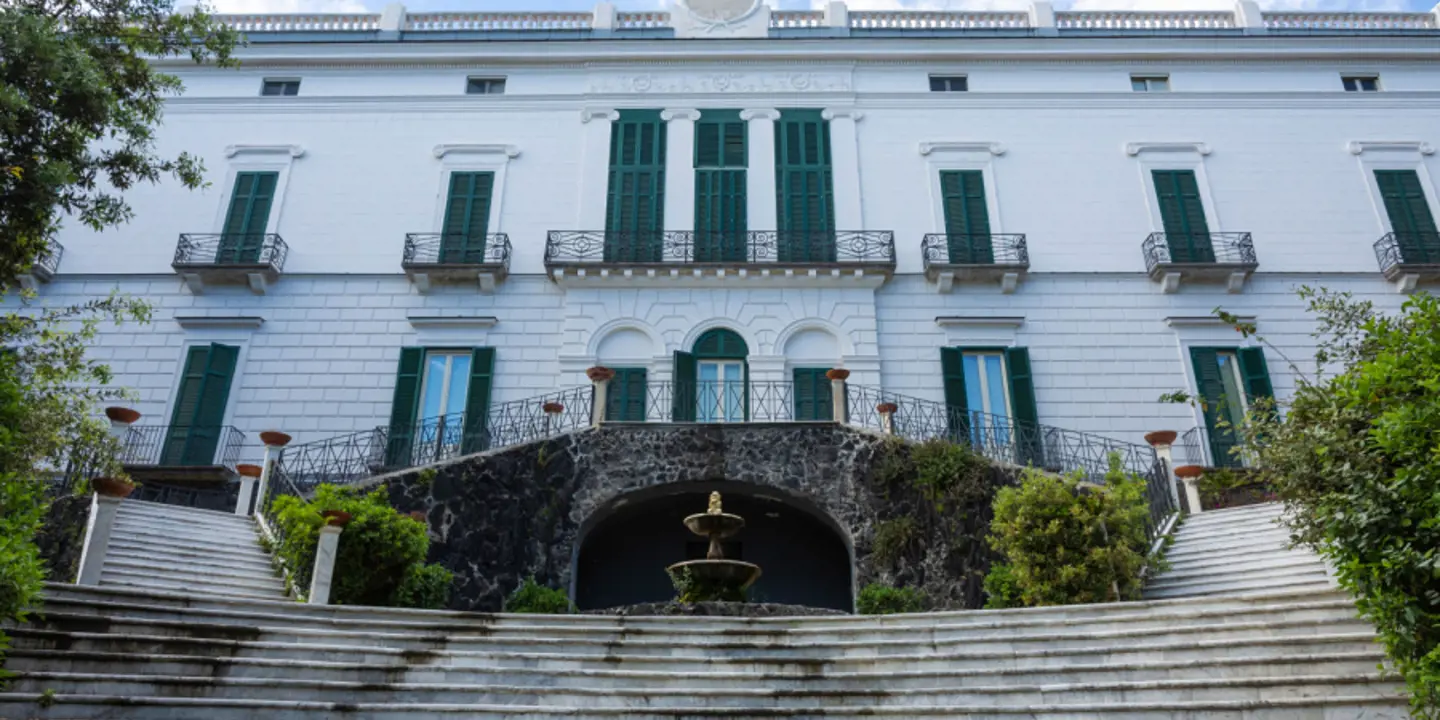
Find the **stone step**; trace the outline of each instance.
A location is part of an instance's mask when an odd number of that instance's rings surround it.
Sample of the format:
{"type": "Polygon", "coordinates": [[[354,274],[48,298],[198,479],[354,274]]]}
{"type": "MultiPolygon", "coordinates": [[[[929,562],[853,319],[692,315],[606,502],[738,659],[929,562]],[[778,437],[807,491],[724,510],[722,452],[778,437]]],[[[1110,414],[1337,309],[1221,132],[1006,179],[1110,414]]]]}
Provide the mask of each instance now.
{"type": "Polygon", "coordinates": [[[1247,535],[1259,532],[1288,531],[1277,519],[1258,518],[1256,519],[1198,527],[1187,525],[1183,526],[1174,534],[1178,541],[1227,535],[1247,535]]]}
{"type": "MultiPolygon", "coordinates": [[[[6,666],[14,672],[52,671],[100,676],[122,667],[131,674],[195,677],[269,678],[275,677],[362,683],[436,683],[443,684],[548,685],[559,688],[604,688],[620,686],[715,689],[753,686],[755,675],[726,669],[701,672],[664,672],[616,669],[556,670],[537,668],[479,668],[443,665],[444,658],[398,658],[398,663],[353,663],[180,655],[144,655],[82,651],[16,649],[9,652],[6,666]]],[[[1179,661],[1125,663],[1102,662],[1051,666],[962,669],[830,672],[768,672],[764,686],[779,691],[839,691],[848,687],[927,688],[1006,682],[1020,684],[1079,684],[1108,681],[1139,682],[1201,678],[1294,677],[1309,675],[1370,675],[1385,656],[1378,651],[1280,657],[1230,657],[1203,662],[1179,661]]]]}
{"type": "Polygon", "coordinates": [[[237,550],[226,551],[222,549],[207,551],[178,550],[174,548],[159,548],[152,546],[122,542],[118,537],[112,540],[106,560],[122,560],[130,563],[143,562],[153,562],[180,566],[191,565],[210,565],[221,564],[237,569],[246,569],[261,572],[270,572],[274,565],[269,556],[262,554],[258,551],[242,553],[237,550]]]}
{"type": "Polygon", "coordinates": [[[134,534],[159,535],[176,539],[185,539],[194,542],[237,542],[246,544],[259,543],[256,528],[252,525],[230,526],[200,526],[164,521],[154,521],[131,518],[117,520],[114,529],[114,533],[127,535],[134,534]]]}
{"type": "Polygon", "coordinates": [[[1302,564],[1324,565],[1323,559],[1310,551],[1298,550],[1283,550],[1262,554],[1250,553],[1229,557],[1211,558],[1204,556],[1193,556],[1179,561],[1169,560],[1170,568],[1162,575],[1167,575],[1194,572],[1213,572],[1241,568],[1253,568],[1302,564]]]}
{"type": "Polygon", "coordinates": [[[1229,521],[1239,518],[1246,518],[1256,516],[1280,516],[1284,511],[1284,503],[1263,503],[1259,504],[1216,510],[1211,510],[1200,513],[1192,513],[1186,517],[1186,523],[1199,525],[1229,521]]]}
{"type": "Polygon", "coordinates": [[[1258,525],[1281,526],[1284,516],[1281,512],[1256,512],[1232,515],[1214,516],[1209,512],[1198,516],[1192,515],[1186,518],[1179,528],[1179,532],[1212,532],[1216,530],[1258,525]]]}
{"type": "Polygon", "coordinates": [[[1253,536],[1225,536],[1193,542],[1177,541],[1166,553],[1167,558],[1176,559],[1199,555],[1206,555],[1216,551],[1245,550],[1262,553],[1288,548],[1288,537],[1282,533],[1276,532],[1253,536]]]}
{"type": "Polygon", "coordinates": [[[134,571],[102,569],[100,583],[108,586],[159,590],[197,596],[211,595],[245,597],[260,599],[278,599],[284,597],[284,582],[276,578],[270,578],[248,582],[234,582],[213,578],[194,578],[182,580],[158,577],[145,572],[134,571]]]}
{"type": "Polygon", "coordinates": [[[159,532],[130,530],[112,537],[112,542],[124,542],[134,546],[159,549],[176,548],[193,551],[207,551],[236,552],[244,554],[256,553],[265,554],[257,536],[238,544],[222,539],[167,535],[159,532]]]}
{"type": "Polygon", "coordinates": [[[1251,580],[1149,589],[1144,592],[1148,599],[1164,599],[1184,597],[1201,597],[1226,594],[1255,589],[1262,587],[1269,589],[1316,590],[1336,587],[1329,578],[1318,574],[1314,577],[1292,578],[1283,582],[1272,580],[1251,580]]]}
{"type": "MultiPolygon", "coordinates": [[[[753,711],[741,712],[726,708],[669,707],[564,709],[538,706],[413,703],[322,703],[291,700],[276,701],[240,700],[224,701],[202,698],[164,698],[57,694],[47,700],[52,707],[39,710],[35,693],[0,693],[0,717],[61,718],[72,720],[208,720],[250,720],[262,716],[267,720],[410,720],[446,716],[524,718],[528,720],[552,720],[581,717],[622,717],[628,720],[663,720],[713,718],[758,717],[753,711]]],[[[1402,695],[1369,694],[1320,698],[1268,698],[1259,700],[1186,701],[1174,699],[1156,703],[1119,702],[1088,704],[1071,703],[1061,698],[1049,704],[1035,705],[984,706],[836,707],[817,704],[802,707],[765,709],[763,716],[808,719],[843,717],[893,717],[920,720],[1116,720],[1189,720],[1233,718],[1256,720],[1339,719],[1408,720],[1408,706],[1402,695]]]]}
{"type": "Polygon", "coordinates": [[[1184,573],[1164,573],[1154,579],[1148,586],[1152,588],[1179,586],[1196,586],[1211,583],[1225,583],[1243,580],[1255,580],[1272,579],[1278,581],[1285,581],[1294,577],[1318,575],[1327,577],[1324,563],[1312,562],[1304,563],[1287,563],[1251,569],[1246,569],[1238,564],[1231,569],[1184,573]]]}
{"type": "Polygon", "coordinates": [[[677,707],[759,710],[821,706],[884,707],[1038,704],[1059,699],[1078,704],[1117,702],[1161,703],[1180,695],[1191,701],[1259,700],[1268,697],[1394,697],[1400,690],[1398,682],[1381,680],[1369,674],[1351,675],[1174,680],[1133,683],[1107,682],[1068,685],[970,684],[960,687],[902,689],[855,687],[837,691],[781,693],[767,687],[739,686],[719,689],[630,687],[562,688],[535,686],[463,685],[334,682],[281,678],[184,677],[121,674],[95,675],[52,672],[17,672],[11,680],[13,692],[118,695],[124,696],[199,697],[230,700],[284,700],[299,696],[318,702],[393,703],[424,697],[427,702],[447,704],[465,703],[573,708],[644,708],[657,703],[677,707]]]}
{"type": "Polygon", "coordinates": [[[356,664],[426,664],[459,667],[507,668],[520,667],[560,670],[643,668],[659,672],[711,672],[718,668],[767,674],[789,668],[799,672],[850,670],[868,672],[1038,667],[1078,664],[1177,661],[1207,662],[1215,659],[1375,652],[1379,647],[1372,631],[1255,638],[1216,638],[1208,636],[1058,648],[1037,644],[1027,647],[974,646],[931,647],[915,644],[889,648],[806,645],[688,648],[671,646],[672,653],[630,644],[595,647],[551,642],[541,638],[517,648],[497,647],[444,635],[427,636],[410,634],[379,637],[291,635],[227,627],[207,638],[151,636],[101,632],[60,632],[21,627],[14,630],[14,647],[24,649],[214,657],[259,658],[356,664]]]}
{"type": "Polygon", "coordinates": [[[273,568],[234,567],[219,560],[204,562],[168,562],[152,558],[138,559],[111,555],[107,556],[103,567],[106,572],[116,571],[182,582],[192,579],[203,581],[214,580],[241,585],[248,585],[257,583],[278,582],[283,586],[283,581],[273,568]]]}
{"type": "Polygon", "coordinates": [[[211,519],[218,520],[232,519],[237,520],[246,519],[235,515],[231,512],[225,512],[128,499],[123,502],[117,510],[117,514],[168,517],[189,517],[199,520],[211,519]]]}

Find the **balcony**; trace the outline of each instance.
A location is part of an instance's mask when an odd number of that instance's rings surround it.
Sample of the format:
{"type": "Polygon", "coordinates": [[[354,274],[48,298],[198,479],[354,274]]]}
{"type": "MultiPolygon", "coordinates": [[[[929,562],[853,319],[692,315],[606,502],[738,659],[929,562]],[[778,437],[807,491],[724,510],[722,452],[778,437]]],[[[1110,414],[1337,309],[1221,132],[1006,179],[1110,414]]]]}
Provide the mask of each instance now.
{"type": "Polygon", "coordinates": [[[628,233],[601,231],[551,231],[547,242],[545,264],[551,279],[562,285],[626,285],[653,284],[730,287],[751,284],[840,287],[879,287],[893,274],[895,267],[894,235],[888,231],[842,231],[820,232],[761,231],[722,233],[679,231],[628,233]]]}
{"type": "Polygon", "coordinates": [[[125,435],[120,460],[126,472],[138,481],[182,482],[189,484],[223,484],[233,477],[245,440],[245,434],[232,426],[215,426],[211,427],[162,425],[138,426],[129,427],[125,435]]]}
{"type": "Polygon", "coordinates": [[[43,254],[37,257],[29,272],[20,275],[19,280],[21,285],[25,290],[34,291],[38,290],[39,285],[48,283],[56,273],[65,248],[58,243],[51,240],[48,244],[43,254]]]}
{"type": "Polygon", "coordinates": [[[938,284],[939,293],[950,293],[957,282],[998,282],[1003,293],[1012,294],[1028,272],[1029,260],[1025,234],[974,234],[960,235],[942,234],[927,234],[921,243],[927,279],[938,284]]]}
{"type": "Polygon", "coordinates": [[[411,233],[406,235],[402,268],[420,293],[427,293],[433,284],[477,284],[483,293],[492,293],[496,285],[507,276],[511,252],[511,245],[507,234],[501,233],[478,235],[431,233],[411,233]]]}
{"type": "Polygon", "coordinates": [[[279,235],[258,233],[228,234],[181,234],[172,266],[195,294],[202,294],[208,285],[247,285],[255,294],[264,294],[269,284],[279,279],[288,253],[288,246],[279,235]]]}
{"type": "Polygon", "coordinates": [[[1144,242],[1142,248],[1150,278],[1160,283],[1164,293],[1176,293],[1182,280],[1198,282],[1223,282],[1230,293],[1239,293],[1258,266],[1252,238],[1249,232],[1177,233],[1156,232],[1150,235],[1144,242]]]}
{"type": "Polygon", "coordinates": [[[1404,293],[1413,292],[1419,282],[1440,280],[1440,232],[1405,232],[1387,234],[1375,243],[1374,247],[1380,267],[1386,279],[1394,283],[1398,291],[1404,293]]]}

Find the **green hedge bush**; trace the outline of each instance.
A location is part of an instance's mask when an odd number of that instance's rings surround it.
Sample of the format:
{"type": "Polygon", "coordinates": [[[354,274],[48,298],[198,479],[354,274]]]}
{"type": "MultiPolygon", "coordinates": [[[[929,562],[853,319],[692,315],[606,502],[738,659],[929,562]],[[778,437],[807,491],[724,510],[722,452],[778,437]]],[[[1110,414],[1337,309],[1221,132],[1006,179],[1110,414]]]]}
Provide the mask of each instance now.
{"type": "Polygon", "coordinates": [[[865,615],[881,615],[924,612],[927,605],[924,595],[918,590],[913,588],[895,587],[879,584],[871,584],[863,587],[857,599],[857,613],[865,615]]]}
{"type": "Polygon", "coordinates": [[[568,614],[574,612],[574,608],[565,592],[541,585],[532,576],[525,579],[507,599],[504,604],[504,611],[511,613],[540,614],[568,614]]]}
{"type": "Polygon", "coordinates": [[[1005,558],[993,566],[985,586],[996,606],[1038,606],[1094,603],[1139,599],[1142,587],[1141,571],[1149,565],[1147,527],[1149,509],[1144,495],[1145,480],[1120,470],[1118,458],[1113,458],[1103,486],[1087,486],[1080,475],[1058,476],[1027,468],[1018,487],[1002,488],[996,495],[990,538],[991,546],[1005,558]]]}
{"type": "Polygon", "coordinates": [[[283,538],[277,553],[291,573],[291,579],[302,592],[309,588],[320,528],[325,524],[321,512],[335,510],[352,514],[352,520],[341,534],[331,594],[332,604],[440,609],[447,605],[454,576],[441,566],[424,564],[429,548],[428,530],[424,522],[398,513],[391,507],[383,489],[364,494],[350,489],[321,484],[310,501],[283,495],[275,501],[274,512],[283,538]]]}

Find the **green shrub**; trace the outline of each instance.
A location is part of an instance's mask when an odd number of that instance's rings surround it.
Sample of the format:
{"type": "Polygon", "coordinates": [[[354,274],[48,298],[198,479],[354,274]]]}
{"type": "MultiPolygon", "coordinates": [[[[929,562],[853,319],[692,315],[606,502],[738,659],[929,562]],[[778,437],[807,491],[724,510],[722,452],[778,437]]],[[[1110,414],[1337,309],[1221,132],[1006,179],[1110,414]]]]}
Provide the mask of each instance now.
{"type": "Polygon", "coordinates": [[[1440,718],[1440,449],[1440,299],[1424,293],[1408,299],[1400,316],[1379,317],[1368,302],[1354,302],[1348,295],[1302,289],[1321,333],[1316,365],[1337,371],[1332,378],[1300,378],[1284,418],[1261,407],[1240,431],[1242,442],[1257,458],[1262,478],[1284,498],[1294,538],[1318,550],[1334,564],[1340,584],[1353,594],[1362,613],[1374,623],[1396,669],[1406,678],[1415,717],[1440,718]]]}
{"type": "Polygon", "coordinates": [[[914,518],[907,516],[878,522],[875,527],[872,556],[880,564],[890,566],[918,546],[920,541],[919,532],[914,518]]]}
{"type": "Polygon", "coordinates": [[[676,602],[691,604],[701,602],[746,602],[748,598],[747,590],[734,581],[721,581],[696,578],[688,569],[683,569],[679,572],[668,571],[673,586],[677,592],[676,602]]]}
{"type": "Polygon", "coordinates": [[[879,584],[869,584],[862,589],[857,600],[857,612],[866,615],[881,615],[923,612],[926,608],[925,596],[919,590],[912,588],[900,588],[879,584]]]}
{"type": "Polygon", "coordinates": [[[967,446],[942,440],[929,440],[914,447],[912,455],[915,468],[914,486],[940,511],[944,511],[948,505],[953,509],[963,508],[968,503],[983,498],[986,492],[986,482],[992,467],[990,462],[967,446]]]}
{"type": "Polygon", "coordinates": [[[1002,609],[1022,606],[1021,592],[1015,578],[1013,569],[1008,563],[994,563],[984,580],[984,590],[987,596],[985,609],[1002,609]]]}
{"type": "Polygon", "coordinates": [[[575,611],[565,592],[538,584],[532,576],[527,578],[504,602],[504,611],[511,613],[542,614],[568,614],[575,611]]]}
{"type": "Polygon", "coordinates": [[[321,485],[309,502],[289,495],[278,498],[273,508],[283,537],[278,554],[292,574],[291,579],[302,591],[308,589],[320,530],[324,523],[321,513],[328,510],[337,510],[352,514],[352,520],[341,534],[331,594],[331,603],[346,605],[439,608],[448,602],[449,572],[437,567],[431,569],[424,566],[429,546],[428,532],[424,523],[396,512],[389,504],[384,489],[363,494],[349,488],[321,485]]]}
{"type": "Polygon", "coordinates": [[[1210,510],[1275,501],[1276,497],[1272,490],[1260,475],[1243,468],[1212,468],[1206,470],[1197,483],[1203,508],[1210,510]]]}
{"type": "Polygon", "coordinates": [[[1017,597],[1022,606],[1064,605],[1138,599],[1142,588],[1141,571],[1150,564],[1146,526],[1149,510],[1144,494],[1145,480],[1121,471],[1118,458],[1112,456],[1104,487],[1082,486],[1081,475],[1056,476],[1032,469],[1023,472],[1021,486],[1002,488],[996,495],[990,538],[991,546],[1005,557],[1002,573],[1012,576],[989,581],[998,590],[1006,583],[1012,584],[1006,603],[1017,597]]]}

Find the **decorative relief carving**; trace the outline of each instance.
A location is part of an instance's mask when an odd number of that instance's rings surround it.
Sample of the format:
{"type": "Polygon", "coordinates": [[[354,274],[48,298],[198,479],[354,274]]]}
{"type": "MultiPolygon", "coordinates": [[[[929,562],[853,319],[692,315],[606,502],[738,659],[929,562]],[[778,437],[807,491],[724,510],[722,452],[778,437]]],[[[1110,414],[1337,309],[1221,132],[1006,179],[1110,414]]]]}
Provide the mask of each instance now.
{"type": "Polygon", "coordinates": [[[653,73],[620,75],[593,79],[588,89],[589,93],[622,94],[746,93],[847,92],[852,88],[849,75],[834,73],[793,72],[749,73],[738,72],[734,73],[668,74],[653,73]]]}

